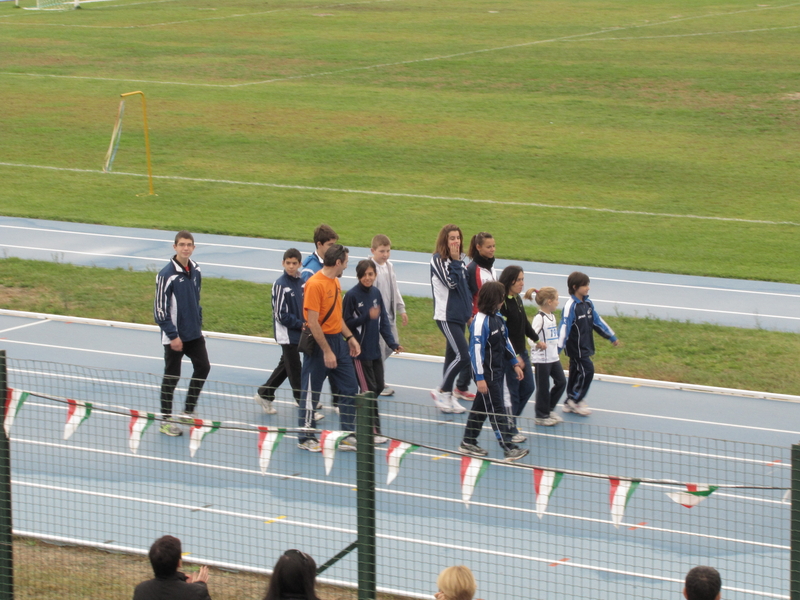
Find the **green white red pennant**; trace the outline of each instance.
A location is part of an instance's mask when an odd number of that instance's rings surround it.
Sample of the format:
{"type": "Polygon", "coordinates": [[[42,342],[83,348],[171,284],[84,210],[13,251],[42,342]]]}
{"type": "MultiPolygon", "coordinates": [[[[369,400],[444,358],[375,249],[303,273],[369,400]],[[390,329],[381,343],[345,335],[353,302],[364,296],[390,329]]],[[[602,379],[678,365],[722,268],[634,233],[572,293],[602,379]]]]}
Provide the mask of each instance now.
{"type": "Polygon", "coordinates": [[[92,404],[90,403],[68,399],[68,411],[64,434],[64,440],[68,440],[81,424],[88,419],[92,411],[92,404]]]}
{"type": "Polygon", "coordinates": [[[686,491],[667,493],[666,495],[674,501],[688,508],[696,506],[719,488],[715,486],[692,484],[686,484],[686,491]]]}
{"type": "Polygon", "coordinates": [[[155,421],[155,415],[151,413],[142,412],[130,409],[131,419],[129,423],[129,449],[136,455],[142,436],[147,429],[155,421]]]}
{"type": "Polygon", "coordinates": [[[336,450],[343,439],[353,434],[352,432],[342,431],[330,431],[326,430],[321,433],[320,441],[324,462],[326,475],[330,474],[333,464],[336,450]]]}
{"type": "Polygon", "coordinates": [[[550,497],[559,484],[563,476],[562,472],[544,470],[535,468],[533,473],[534,479],[534,485],[536,497],[536,512],[539,518],[542,518],[546,510],[550,497]]]}
{"type": "Polygon", "coordinates": [[[487,469],[490,463],[485,460],[468,456],[462,456],[460,473],[462,493],[462,501],[468,505],[475,487],[480,479],[487,469]]]}
{"type": "Polygon", "coordinates": [[[10,430],[17,414],[30,394],[27,392],[10,388],[7,388],[7,392],[5,404],[5,410],[4,427],[6,436],[10,436],[10,430]]]}
{"type": "Polygon", "coordinates": [[[397,440],[392,440],[386,454],[386,459],[388,467],[387,478],[387,485],[391,484],[399,473],[399,468],[402,462],[407,455],[419,448],[419,446],[397,440]]]}
{"type": "Polygon", "coordinates": [[[639,481],[631,480],[623,480],[610,478],[610,508],[613,524],[617,529],[621,523],[625,509],[632,495],[639,484],[639,481]]]}
{"type": "Polygon", "coordinates": [[[220,428],[220,422],[216,421],[199,419],[194,419],[194,423],[191,427],[190,432],[190,456],[193,458],[201,443],[208,434],[215,432],[220,428]]]}
{"type": "Polygon", "coordinates": [[[273,429],[271,430],[267,427],[258,427],[259,434],[258,439],[259,464],[262,474],[265,475],[273,452],[285,433],[285,429],[273,429]]]}

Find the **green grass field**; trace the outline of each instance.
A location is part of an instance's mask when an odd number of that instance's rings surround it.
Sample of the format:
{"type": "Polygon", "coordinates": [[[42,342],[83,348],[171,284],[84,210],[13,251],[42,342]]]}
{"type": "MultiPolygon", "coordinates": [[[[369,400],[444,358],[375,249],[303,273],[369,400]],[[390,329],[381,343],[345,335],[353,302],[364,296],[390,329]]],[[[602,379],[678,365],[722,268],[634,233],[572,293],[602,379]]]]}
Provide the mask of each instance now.
{"type": "Polygon", "coordinates": [[[794,257],[800,221],[797,198],[800,137],[800,84],[797,80],[799,4],[701,0],[567,0],[363,0],[352,2],[285,0],[124,0],[84,4],[83,10],[49,13],[13,9],[13,3],[0,3],[0,133],[1,214],[120,225],[307,240],[317,222],[330,222],[348,244],[366,245],[375,232],[389,232],[396,248],[429,252],[441,224],[457,221],[468,234],[484,229],[496,235],[500,257],[800,283],[794,257]],[[157,197],[136,197],[147,190],[146,173],[139,98],[128,99],[115,175],[100,174],[121,93],[137,90],[147,93],[157,197]]]}

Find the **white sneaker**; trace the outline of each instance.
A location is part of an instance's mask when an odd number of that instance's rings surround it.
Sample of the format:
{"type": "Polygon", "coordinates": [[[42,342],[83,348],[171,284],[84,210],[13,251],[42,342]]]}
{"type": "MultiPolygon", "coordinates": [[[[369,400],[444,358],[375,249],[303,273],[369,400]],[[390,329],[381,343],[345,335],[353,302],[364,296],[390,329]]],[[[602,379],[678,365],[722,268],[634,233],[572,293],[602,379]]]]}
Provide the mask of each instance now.
{"type": "Polygon", "coordinates": [[[536,418],[534,423],[538,426],[553,426],[558,425],[559,421],[549,416],[544,418],[536,418]]]}
{"type": "Polygon", "coordinates": [[[527,437],[521,434],[516,434],[512,436],[511,441],[512,443],[516,444],[525,442],[527,439],[527,437]]]}
{"type": "Polygon", "coordinates": [[[450,400],[452,394],[443,392],[438,389],[434,389],[430,392],[435,406],[443,413],[451,413],[453,409],[452,408],[450,400]]]}
{"type": "Polygon", "coordinates": [[[325,416],[322,412],[315,412],[314,414],[314,418],[317,422],[322,420],[326,417],[325,416]]]}
{"type": "Polygon", "coordinates": [[[563,418],[558,414],[554,411],[553,411],[549,413],[549,418],[554,419],[559,423],[563,422],[563,418]]]}
{"type": "Polygon", "coordinates": [[[466,409],[462,406],[460,404],[454,395],[450,395],[450,404],[452,413],[460,414],[466,412],[466,409]]]}
{"type": "Polygon", "coordinates": [[[395,394],[395,390],[392,390],[394,389],[387,387],[383,387],[385,388],[381,391],[380,396],[392,396],[395,394]]]}
{"type": "Polygon", "coordinates": [[[277,410],[273,406],[273,402],[265,399],[260,396],[261,395],[256,394],[253,399],[262,407],[264,414],[277,414],[277,410]]]}
{"type": "Polygon", "coordinates": [[[373,443],[377,445],[384,444],[388,442],[389,438],[380,435],[376,435],[374,438],[373,443]]]}
{"type": "Polygon", "coordinates": [[[589,416],[592,412],[583,400],[577,403],[570,399],[565,401],[562,407],[562,411],[566,413],[572,412],[581,416],[589,416]]]}

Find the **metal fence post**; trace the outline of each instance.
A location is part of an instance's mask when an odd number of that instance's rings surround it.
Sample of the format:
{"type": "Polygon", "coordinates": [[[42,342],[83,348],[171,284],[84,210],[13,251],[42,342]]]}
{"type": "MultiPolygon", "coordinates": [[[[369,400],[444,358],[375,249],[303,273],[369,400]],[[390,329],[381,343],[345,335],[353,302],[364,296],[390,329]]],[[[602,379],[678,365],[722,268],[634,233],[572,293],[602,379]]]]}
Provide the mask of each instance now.
{"type": "MultiPolygon", "coordinates": [[[[14,600],[13,561],[12,514],[11,491],[11,467],[10,444],[4,428],[0,425],[0,600],[14,600]]],[[[0,350],[0,396],[5,407],[8,393],[7,382],[7,363],[5,350],[0,350]]],[[[2,413],[5,417],[5,409],[2,413]]]]}
{"type": "Polygon", "coordinates": [[[358,584],[358,600],[374,600],[376,596],[376,541],[375,518],[375,481],[374,420],[376,400],[374,393],[368,392],[356,397],[357,475],[357,480],[358,584]]]}
{"type": "Polygon", "coordinates": [[[790,554],[790,596],[791,600],[800,600],[800,444],[792,444],[792,471],[790,496],[791,502],[791,523],[790,554]]]}

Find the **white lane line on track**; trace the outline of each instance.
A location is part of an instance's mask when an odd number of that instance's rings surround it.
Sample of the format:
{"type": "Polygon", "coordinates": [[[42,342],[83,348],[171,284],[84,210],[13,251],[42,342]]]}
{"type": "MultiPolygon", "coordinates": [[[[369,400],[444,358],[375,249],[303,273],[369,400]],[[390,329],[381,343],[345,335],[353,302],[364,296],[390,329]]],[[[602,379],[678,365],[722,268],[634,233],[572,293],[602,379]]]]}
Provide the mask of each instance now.
{"type": "MultiPolygon", "coordinates": [[[[459,197],[438,196],[404,193],[293,185],[191,177],[160,175],[153,175],[154,179],[251,186],[308,191],[324,191],[336,193],[369,195],[434,200],[447,200],[470,203],[495,205],[582,211],[639,216],[649,216],[663,218],[671,218],[754,224],[800,226],[799,222],[785,221],[773,221],[711,216],[648,212],[577,206],[565,206],[525,202],[505,201],[486,199],[474,199],[459,197]]],[[[4,162],[0,162],[0,166],[39,169],[68,172],[137,177],[148,177],[147,174],[120,172],[105,173],[101,170],[46,166],[4,162]]]]}
{"type": "Polygon", "coordinates": [[[645,303],[626,302],[617,300],[607,300],[592,298],[593,303],[605,303],[629,306],[638,306],[648,308],[656,308],[678,310],[718,314],[727,314],[741,316],[751,316],[759,319],[764,318],[771,318],[793,320],[800,320],[800,317],[777,315],[749,312],[731,311],[715,309],[708,309],[683,306],[662,305],[645,303]]]}
{"type": "MultiPolygon", "coordinates": [[[[773,292],[695,285],[633,280],[593,276],[592,280],[628,284],[708,291],[723,293],[737,293],[768,296],[796,298],[800,298],[800,294],[773,292]]],[[[41,227],[33,227],[10,225],[0,225],[0,228],[29,231],[82,236],[162,243],[171,246],[174,241],[170,238],[152,238],[114,234],[74,231],[41,227]]],[[[200,246],[238,249],[280,253],[284,252],[284,248],[270,248],[248,245],[201,242],[200,246]]],[[[558,273],[526,270],[525,274],[537,276],[568,278],[568,273],[558,273]]],[[[430,265],[429,261],[416,261],[392,258],[392,264],[408,264],[424,266],[430,265]]],[[[401,281],[400,283],[415,285],[430,285],[429,281],[422,282],[410,281],[401,281]]],[[[158,257],[158,260],[167,260],[168,256],[158,257]]],[[[28,249],[28,247],[17,246],[17,248],[28,249]]],[[[63,250],[52,250],[56,252],[67,252],[63,250]]]]}
{"type": "MultiPolygon", "coordinates": [[[[190,510],[194,512],[201,512],[261,521],[275,518],[273,516],[258,515],[209,507],[157,500],[132,496],[84,490],[53,485],[29,482],[15,482],[19,485],[61,491],[90,496],[131,501],[190,510]]],[[[200,463],[142,455],[41,442],[34,440],[18,439],[14,436],[13,441],[59,448],[63,450],[78,450],[107,455],[118,455],[181,464],[214,469],[232,470],[261,476],[261,470],[225,467],[208,463],[200,463]]],[[[791,547],[751,540],[686,531],[648,526],[640,526],[641,528],[660,532],[783,550],[789,550],[791,547]]],[[[376,491],[397,495],[460,504],[461,500],[428,494],[422,494],[378,487],[376,491]]],[[[352,487],[352,483],[338,482],[267,472],[266,476],[281,479],[289,479],[344,488],[352,487]]],[[[524,508],[481,502],[469,502],[474,505],[498,510],[536,514],[535,508],[524,508]]],[[[324,530],[351,533],[341,528],[286,519],[281,519],[280,524],[298,526],[324,530]]],[[[586,522],[611,524],[611,520],[550,512],[546,512],[548,516],[586,522]]],[[[429,540],[402,538],[377,534],[388,539],[400,539],[423,545],[432,544],[429,540]]],[[[538,558],[515,554],[515,558],[523,558],[536,561],[538,558]]],[[[480,552],[495,553],[488,550],[469,548],[480,552]]],[[[550,559],[541,559],[541,562],[555,562],[550,559]]],[[[468,548],[459,546],[453,546],[464,551],[468,548]]],[[[625,527],[633,525],[622,523],[625,527]]]]}
{"type": "Polygon", "coordinates": [[[29,323],[1,330],[0,329],[0,334],[16,330],[34,326],[42,324],[47,321],[37,321],[35,322],[29,323]]]}

